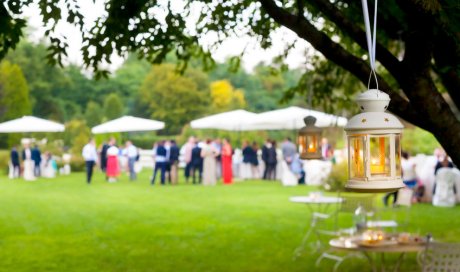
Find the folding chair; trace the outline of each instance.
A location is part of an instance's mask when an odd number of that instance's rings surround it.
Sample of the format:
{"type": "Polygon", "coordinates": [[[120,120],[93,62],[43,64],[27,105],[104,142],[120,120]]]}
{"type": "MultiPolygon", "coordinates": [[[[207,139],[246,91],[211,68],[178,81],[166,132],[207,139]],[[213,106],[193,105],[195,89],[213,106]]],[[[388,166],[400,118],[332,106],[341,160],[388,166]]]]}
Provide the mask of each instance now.
{"type": "Polygon", "coordinates": [[[422,272],[460,272],[460,243],[448,243],[434,242],[428,240],[426,250],[423,255],[422,264],[422,272]]]}

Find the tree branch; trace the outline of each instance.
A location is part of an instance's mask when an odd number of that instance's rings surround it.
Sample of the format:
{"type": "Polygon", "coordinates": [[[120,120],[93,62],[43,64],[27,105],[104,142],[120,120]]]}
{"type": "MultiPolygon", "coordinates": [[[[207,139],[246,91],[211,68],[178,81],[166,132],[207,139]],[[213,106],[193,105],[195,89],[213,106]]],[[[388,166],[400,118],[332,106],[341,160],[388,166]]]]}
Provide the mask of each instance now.
{"type": "Polygon", "coordinates": [[[399,5],[405,7],[407,11],[411,11],[413,17],[423,18],[425,22],[428,21],[426,30],[431,29],[433,32],[432,40],[434,45],[433,56],[436,62],[436,68],[435,72],[439,74],[445,86],[449,93],[456,102],[456,104],[460,106],[459,92],[460,88],[460,76],[458,72],[458,64],[460,60],[460,34],[455,27],[458,22],[449,17],[445,9],[460,11],[458,4],[446,7],[446,1],[440,2],[437,0],[424,1],[416,0],[406,0],[399,5]]]}
{"type": "MultiPolygon", "coordinates": [[[[311,2],[328,18],[337,25],[340,29],[344,31],[362,48],[367,51],[367,44],[366,35],[364,31],[355,23],[346,18],[341,11],[328,0],[312,0],[311,2]]],[[[396,57],[383,46],[379,42],[376,45],[376,51],[379,53],[375,55],[378,61],[387,69],[394,78],[398,81],[403,78],[405,74],[399,61],[396,57]]]]}
{"type": "MultiPolygon", "coordinates": [[[[370,73],[370,69],[368,64],[350,53],[338,44],[334,42],[325,34],[314,27],[308,20],[300,18],[279,7],[271,0],[259,0],[266,12],[278,23],[290,29],[294,32],[301,38],[309,42],[315,49],[319,51],[327,58],[350,72],[367,85],[368,77],[370,73]]],[[[412,123],[422,128],[429,129],[428,125],[424,119],[419,118],[418,114],[412,107],[409,102],[402,97],[397,93],[392,91],[388,83],[382,78],[378,76],[379,86],[391,96],[392,102],[389,109],[394,113],[412,123]]]]}

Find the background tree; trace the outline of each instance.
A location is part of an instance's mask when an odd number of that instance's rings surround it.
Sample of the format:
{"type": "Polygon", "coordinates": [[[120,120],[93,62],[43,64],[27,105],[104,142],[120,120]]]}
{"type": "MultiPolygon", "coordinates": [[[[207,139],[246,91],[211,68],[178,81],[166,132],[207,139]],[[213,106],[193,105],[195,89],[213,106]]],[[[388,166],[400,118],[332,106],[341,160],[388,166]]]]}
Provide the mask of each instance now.
{"type": "Polygon", "coordinates": [[[105,98],[103,106],[104,117],[106,120],[110,120],[118,118],[122,116],[124,108],[123,103],[119,96],[115,93],[112,93],[105,98]]]}
{"type": "MultiPolygon", "coordinates": [[[[25,78],[19,66],[12,64],[7,61],[0,62],[0,122],[2,122],[13,119],[18,118],[31,113],[31,108],[29,100],[29,89],[25,78]]],[[[3,147],[11,146],[12,143],[16,143],[20,136],[12,134],[1,135],[0,140],[0,145],[3,147]]]]}
{"type": "MultiPolygon", "coordinates": [[[[211,81],[215,81],[225,79],[229,81],[234,87],[243,91],[246,102],[246,106],[248,110],[256,112],[262,112],[279,108],[281,100],[284,90],[295,87],[302,74],[299,69],[294,69],[284,72],[271,68],[263,63],[259,63],[251,74],[243,69],[232,70],[232,65],[230,59],[223,63],[216,63],[215,67],[209,71],[209,76],[211,81]],[[274,86],[267,82],[272,77],[276,77],[281,84],[277,84],[276,88],[265,89],[266,86],[274,86]]],[[[305,106],[304,98],[295,94],[281,102],[286,105],[301,105],[305,106]]]]}
{"type": "Polygon", "coordinates": [[[19,66],[11,63],[7,61],[3,61],[0,65],[0,120],[1,122],[24,116],[31,113],[31,108],[29,98],[29,89],[25,78],[19,66]]]}
{"type": "Polygon", "coordinates": [[[84,117],[88,126],[93,127],[101,123],[103,118],[103,112],[101,106],[97,103],[93,101],[90,101],[87,106],[86,109],[84,117]]]}
{"type": "Polygon", "coordinates": [[[55,66],[49,64],[44,60],[47,54],[47,50],[44,44],[33,44],[28,42],[24,42],[19,44],[17,48],[8,55],[6,59],[12,63],[16,64],[22,68],[30,90],[30,96],[32,107],[32,113],[36,116],[53,119],[59,121],[65,121],[66,113],[67,110],[74,110],[74,107],[70,108],[66,108],[66,103],[61,103],[56,97],[58,93],[62,95],[61,91],[66,91],[69,87],[69,83],[68,78],[64,75],[63,70],[55,66]]]}
{"type": "Polygon", "coordinates": [[[72,120],[66,124],[65,130],[63,134],[64,141],[64,145],[71,148],[71,153],[75,156],[81,157],[81,152],[85,144],[87,144],[91,135],[90,130],[85,121],[79,120],[72,120]]]}
{"type": "Polygon", "coordinates": [[[210,106],[209,91],[207,80],[207,76],[199,70],[189,69],[182,75],[177,73],[173,64],[163,64],[161,65],[154,65],[144,81],[139,91],[137,100],[140,107],[146,109],[145,113],[148,117],[161,120],[166,123],[166,127],[163,133],[178,133],[183,125],[205,113],[210,106]]]}
{"type": "Polygon", "coordinates": [[[213,113],[229,111],[230,110],[243,108],[247,105],[244,96],[244,92],[238,89],[234,89],[230,82],[227,80],[218,80],[220,81],[215,81],[210,84],[210,88],[212,103],[212,111],[213,113]]]}

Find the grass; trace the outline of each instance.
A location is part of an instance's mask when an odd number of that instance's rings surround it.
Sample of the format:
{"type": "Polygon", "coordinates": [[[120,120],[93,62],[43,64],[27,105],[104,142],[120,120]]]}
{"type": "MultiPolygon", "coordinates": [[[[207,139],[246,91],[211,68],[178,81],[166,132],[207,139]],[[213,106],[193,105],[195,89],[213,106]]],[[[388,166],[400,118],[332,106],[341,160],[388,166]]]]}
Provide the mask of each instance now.
{"type": "MultiPolygon", "coordinates": [[[[181,184],[177,186],[150,186],[148,182],[150,173],[142,172],[137,182],[129,182],[124,175],[118,183],[112,184],[105,183],[101,174],[97,174],[91,186],[85,185],[83,172],[50,180],[41,179],[34,182],[12,181],[3,176],[0,182],[0,271],[330,271],[333,264],[326,261],[317,269],[313,263],[319,254],[307,252],[296,260],[292,260],[292,253],[301,240],[309,219],[308,209],[302,205],[290,203],[287,198],[294,195],[304,195],[316,188],[308,187],[284,188],[278,183],[249,181],[228,186],[205,187],[181,184]]],[[[459,241],[460,220],[455,220],[460,207],[449,209],[436,208],[426,204],[412,206],[409,230],[423,234],[430,231],[438,240],[459,241]]],[[[356,259],[343,264],[340,271],[354,271],[369,267],[365,260],[356,259]]],[[[403,271],[416,270],[415,256],[409,255],[403,265],[403,271]]]]}

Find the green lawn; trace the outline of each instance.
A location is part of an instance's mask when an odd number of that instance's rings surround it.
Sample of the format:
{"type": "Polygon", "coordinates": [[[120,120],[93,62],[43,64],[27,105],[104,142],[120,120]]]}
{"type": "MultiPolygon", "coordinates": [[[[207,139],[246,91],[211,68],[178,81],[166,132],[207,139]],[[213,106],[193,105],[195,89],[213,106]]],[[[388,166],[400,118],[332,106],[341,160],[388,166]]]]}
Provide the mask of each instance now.
{"type": "MultiPolygon", "coordinates": [[[[305,206],[288,202],[288,197],[296,195],[304,195],[315,188],[306,187],[284,188],[280,184],[257,181],[249,181],[228,186],[203,187],[183,184],[176,186],[150,186],[148,181],[151,172],[143,172],[137,182],[129,182],[125,176],[116,184],[105,183],[101,174],[97,174],[91,186],[85,185],[83,172],[50,180],[41,179],[34,182],[12,181],[3,176],[0,182],[0,271],[331,271],[332,263],[325,261],[318,270],[314,265],[317,254],[308,252],[296,260],[292,261],[292,252],[301,241],[310,214],[305,206]]],[[[459,208],[451,209],[436,208],[426,204],[412,206],[410,230],[423,234],[430,231],[438,240],[453,241],[460,240],[460,220],[457,220],[459,208]]],[[[345,262],[340,271],[355,271],[359,268],[369,269],[364,258],[345,262]]],[[[409,254],[403,266],[404,271],[416,270],[415,257],[409,254]]]]}

